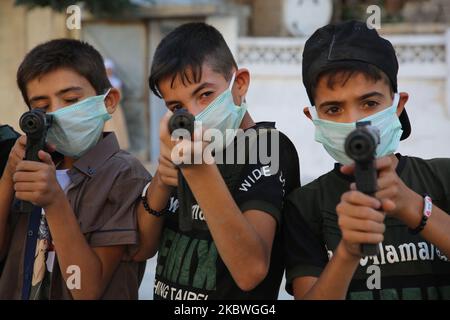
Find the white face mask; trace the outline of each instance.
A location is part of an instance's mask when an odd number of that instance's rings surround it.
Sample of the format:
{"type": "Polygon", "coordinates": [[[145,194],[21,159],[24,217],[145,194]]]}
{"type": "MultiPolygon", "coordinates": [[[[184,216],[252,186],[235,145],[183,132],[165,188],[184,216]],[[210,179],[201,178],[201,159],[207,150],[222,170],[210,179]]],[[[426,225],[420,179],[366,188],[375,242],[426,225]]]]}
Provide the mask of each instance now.
{"type": "Polygon", "coordinates": [[[235,105],[231,89],[234,83],[235,78],[235,74],[234,72],[229,87],[222,93],[202,111],[195,116],[195,120],[200,122],[205,129],[218,129],[222,134],[224,146],[216,146],[219,148],[226,148],[233,140],[247,110],[247,106],[244,101],[240,106],[235,105]]]}
{"type": "Polygon", "coordinates": [[[110,90],[105,94],[87,98],[79,102],[50,113],[53,117],[52,125],[49,129],[47,137],[47,141],[55,145],[57,151],[66,156],[75,158],[79,158],[97,143],[100,138],[104,128],[104,124],[107,120],[111,119],[111,115],[107,111],[104,101],[110,90]]]}
{"type": "MultiPolygon", "coordinates": [[[[316,128],[315,135],[315,140],[323,145],[326,151],[338,162],[342,164],[351,164],[353,161],[345,154],[345,142],[346,138],[356,127],[356,122],[348,123],[342,123],[319,119],[315,107],[310,107],[309,110],[314,124],[316,128]]],[[[357,122],[364,121],[370,121],[372,125],[378,128],[380,132],[380,143],[377,148],[376,153],[376,157],[382,157],[393,153],[397,150],[403,130],[399,118],[396,113],[400,96],[397,92],[394,97],[393,104],[389,107],[368,117],[361,119],[357,122]]]]}

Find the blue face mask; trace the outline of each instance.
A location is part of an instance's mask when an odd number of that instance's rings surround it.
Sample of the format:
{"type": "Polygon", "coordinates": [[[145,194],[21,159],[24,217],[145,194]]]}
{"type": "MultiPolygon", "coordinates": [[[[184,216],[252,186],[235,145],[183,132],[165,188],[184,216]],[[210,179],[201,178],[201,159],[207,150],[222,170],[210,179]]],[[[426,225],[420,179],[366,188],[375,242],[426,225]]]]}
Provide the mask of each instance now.
{"type": "MultiPolygon", "coordinates": [[[[356,128],[356,122],[348,123],[342,123],[319,119],[315,107],[310,107],[309,110],[314,124],[316,128],[315,135],[315,140],[323,145],[326,151],[338,162],[342,164],[351,164],[353,161],[345,154],[345,140],[349,133],[356,128]]],[[[377,148],[376,153],[377,158],[385,156],[393,153],[397,150],[403,130],[399,118],[396,113],[399,101],[399,96],[396,92],[393,102],[393,105],[379,112],[358,121],[370,121],[372,125],[378,128],[380,132],[380,143],[377,148]]]]}
{"type": "Polygon", "coordinates": [[[238,129],[247,110],[247,107],[244,101],[240,106],[235,105],[231,89],[233,84],[234,84],[235,74],[233,74],[229,87],[222,93],[200,113],[195,116],[195,120],[201,122],[203,127],[206,129],[218,129],[222,134],[224,146],[216,146],[219,148],[224,148],[232,142],[236,134],[236,129],[238,129]]]}
{"type": "Polygon", "coordinates": [[[66,156],[74,158],[79,158],[95,145],[100,138],[103,131],[105,121],[111,119],[111,115],[107,111],[104,101],[110,90],[103,95],[93,96],[79,102],[50,113],[53,117],[52,125],[48,131],[47,140],[50,143],[55,145],[57,151],[66,156]]]}

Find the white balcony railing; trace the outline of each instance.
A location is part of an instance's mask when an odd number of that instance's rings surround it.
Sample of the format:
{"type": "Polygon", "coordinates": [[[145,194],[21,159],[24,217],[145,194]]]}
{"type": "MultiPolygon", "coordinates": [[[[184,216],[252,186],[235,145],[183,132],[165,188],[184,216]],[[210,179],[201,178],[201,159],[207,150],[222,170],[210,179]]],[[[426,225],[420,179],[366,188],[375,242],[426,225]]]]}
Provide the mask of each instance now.
{"type": "MultiPolygon", "coordinates": [[[[450,112],[450,29],[445,33],[440,34],[408,35],[397,35],[387,36],[395,48],[400,66],[399,75],[399,79],[410,78],[414,79],[443,80],[446,82],[446,100],[447,108],[450,112]]],[[[295,38],[239,38],[237,54],[239,65],[249,68],[254,76],[278,78],[276,77],[301,77],[302,52],[304,47],[305,39],[295,38]]]]}

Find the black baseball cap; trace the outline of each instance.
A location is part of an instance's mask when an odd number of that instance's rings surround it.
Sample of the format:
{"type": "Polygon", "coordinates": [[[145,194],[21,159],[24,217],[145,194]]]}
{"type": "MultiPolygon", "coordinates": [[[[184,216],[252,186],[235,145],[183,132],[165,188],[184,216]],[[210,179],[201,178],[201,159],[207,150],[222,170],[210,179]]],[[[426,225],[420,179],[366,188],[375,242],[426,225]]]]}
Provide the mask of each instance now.
{"type": "MultiPolygon", "coordinates": [[[[349,21],[337,24],[330,24],[318,29],[305,43],[303,54],[302,69],[303,82],[307,92],[311,104],[314,105],[314,101],[312,89],[315,84],[320,73],[328,69],[332,66],[338,66],[349,62],[370,64],[375,66],[386,74],[390,81],[394,92],[398,92],[397,85],[398,62],[395,51],[391,43],[387,40],[379,36],[375,29],[369,29],[366,23],[355,21],[349,21]]],[[[409,118],[404,108],[399,118],[402,125],[403,133],[400,140],[406,139],[411,134],[411,128],[409,118]]]]}

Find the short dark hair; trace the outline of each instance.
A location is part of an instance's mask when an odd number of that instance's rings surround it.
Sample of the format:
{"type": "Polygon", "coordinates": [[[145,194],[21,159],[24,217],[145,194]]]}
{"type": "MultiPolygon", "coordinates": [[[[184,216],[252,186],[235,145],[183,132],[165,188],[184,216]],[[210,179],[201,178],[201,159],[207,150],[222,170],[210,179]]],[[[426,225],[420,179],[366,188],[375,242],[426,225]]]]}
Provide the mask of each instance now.
{"type": "Polygon", "coordinates": [[[39,77],[61,68],[67,68],[74,71],[88,80],[98,95],[104,93],[111,85],[106,73],[103,59],[100,53],[92,46],[88,43],[72,39],[55,39],[39,45],[32,49],[25,57],[18,69],[17,74],[17,83],[25,102],[29,107],[29,102],[26,89],[27,84],[31,81],[39,77]]]}
{"type": "Polygon", "coordinates": [[[326,67],[316,76],[311,85],[311,92],[314,99],[318,83],[321,79],[327,77],[327,88],[333,89],[338,84],[345,85],[347,81],[355,75],[360,74],[364,75],[369,80],[376,82],[382,80],[390,87],[391,95],[395,92],[392,84],[388,76],[381,70],[377,67],[371,64],[363,62],[350,61],[346,62],[337,62],[326,67]]]}
{"type": "Polygon", "coordinates": [[[227,81],[232,77],[231,71],[233,67],[237,68],[237,64],[221,33],[213,27],[204,23],[187,23],[178,27],[168,34],[159,44],[154,55],[149,78],[149,86],[153,93],[159,97],[162,98],[158,88],[159,81],[170,76],[172,77],[172,85],[178,74],[180,76],[183,84],[199,82],[202,74],[202,65],[206,62],[214,71],[223,75],[227,81]],[[192,71],[192,75],[193,79],[190,79],[186,71],[189,67],[192,71]]]}

